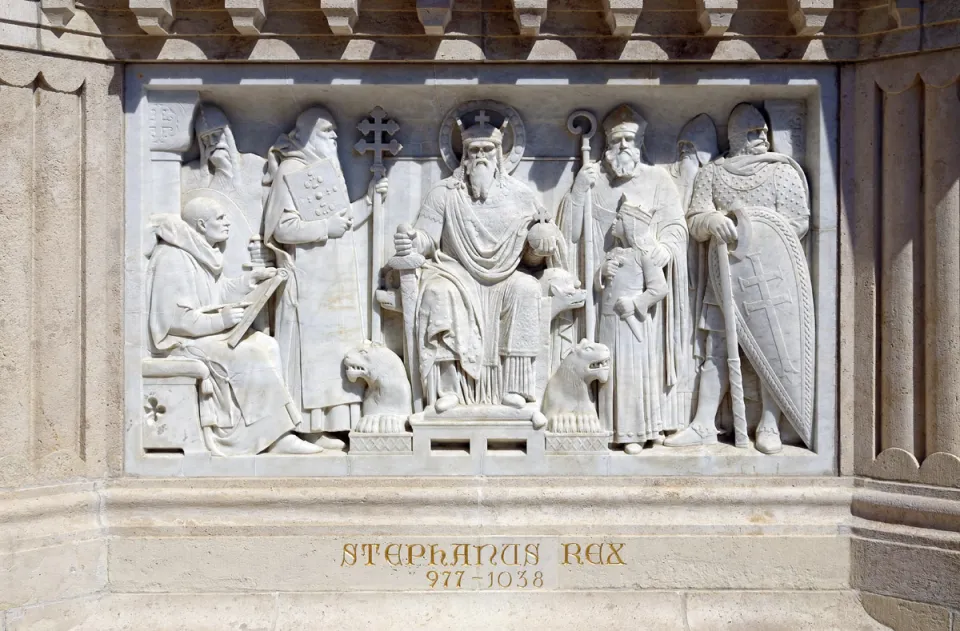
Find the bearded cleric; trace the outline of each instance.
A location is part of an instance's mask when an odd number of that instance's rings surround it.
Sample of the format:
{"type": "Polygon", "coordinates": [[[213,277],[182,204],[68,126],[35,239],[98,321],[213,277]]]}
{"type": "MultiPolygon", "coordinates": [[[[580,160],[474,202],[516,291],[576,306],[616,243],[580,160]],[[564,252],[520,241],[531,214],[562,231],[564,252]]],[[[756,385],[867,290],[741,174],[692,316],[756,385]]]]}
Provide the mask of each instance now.
{"type": "MultiPolygon", "coordinates": [[[[571,191],[563,198],[558,215],[558,222],[565,238],[572,246],[569,257],[572,271],[584,282],[585,267],[582,253],[578,251],[583,239],[585,201],[590,195],[592,215],[594,270],[599,270],[606,254],[615,247],[612,231],[622,200],[626,199],[651,215],[649,258],[654,267],[663,268],[669,293],[652,315],[658,336],[647,344],[652,359],[662,357],[664,381],[657,386],[664,390],[660,407],[670,426],[685,426],[688,418],[692,388],[693,366],[690,356],[692,329],[689,313],[687,254],[688,233],[679,193],[667,169],[645,163],[642,149],[647,126],[646,119],[625,103],[611,111],[603,122],[606,145],[602,163],[592,162],[584,165],[578,173],[571,191]]],[[[600,296],[598,292],[592,298],[598,304],[600,296]]],[[[586,336],[597,332],[580,331],[586,336]]]]}
{"type": "Polygon", "coordinates": [[[413,230],[401,225],[394,240],[399,257],[417,251],[429,259],[424,267],[417,304],[417,336],[424,393],[440,414],[460,404],[506,405],[518,408],[533,400],[536,377],[534,361],[539,349],[540,285],[530,272],[533,268],[556,264],[562,244],[559,230],[545,219],[545,212],[529,187],[505,172],[502,146],[503,132],[478,115],[476,123],[465,130],[462,123],[463,157],[454,174],[438,183],[426,196],[413,230]]]}

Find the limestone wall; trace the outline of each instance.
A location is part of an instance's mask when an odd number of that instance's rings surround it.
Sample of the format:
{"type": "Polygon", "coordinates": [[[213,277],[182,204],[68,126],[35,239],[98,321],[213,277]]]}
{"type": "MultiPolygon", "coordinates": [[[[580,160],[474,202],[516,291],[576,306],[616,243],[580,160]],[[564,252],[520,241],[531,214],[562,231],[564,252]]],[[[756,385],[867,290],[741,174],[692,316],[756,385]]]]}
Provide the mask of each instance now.
{"type": "Polygon", "coordinates": [[[122,224],[119,220],[123,195],[121,75],[117,66],[1,50],[0,61],[0,144],[3,148],[0,164],[0,237],[4,244],[0,252],[4,281],[0,286],[0,436],[0,488],[101,476],[119,472],[121,401],[122,224]]]}
{"type": "Polygon", "coordinates": [[[259,36],[241,36],[224,3],[180,0],[168,35],[145,32],[127,2],[13,1],[0,8],[0,421],[0,629],[77,628],[149,628],[144,619],[189,618],[196,627],[304,628],[319,621],[372,626],[378,604],[414,619],[441,611],[437,624],[460,624],[481,612],[501,628],[529,628],[547,616],[612,625],[643,615],[658,628],[715,628],[717,616],[746,628],[876,628],[859,607],[892,629],[951,629],[960,624],[960,329],[960,51],[951,50],[873,61],[869,59],[957,46],[959,4],[946,1],[835,5],[820,35],[800,36],[780,3],[739,3],[722,38],[704,36],[696,3],[646,2],[629,39],[613,37],[603,8],[550,2],[538,38],[522,38],[512,7],[456,3],[442,36],[427,37],[415,5],[361,4],[353,36],[332,34],[324,7],[271,1],[259,36]],[[141,480],[123,475],[123,63],[127,60],[208,60],[265,60],[775,60],[856,61],[841,67],[839,479],[713,478],[606,480],[563,479],[406,481],[375,479],[320,485],[311,480],[141,480]],[[422,573],[342,574],[344,533],[386,543],[388,539],[483,543],[520,533],[555,550],[569,537],[627,543],[629,570],[558,571],[551,591],[536,598],[521,594],[424,594],[422,573]],[[419,591],[369,594],[379,584],[419,591]]]}
{"type": "Polygon", "coordinates": [[[846,74],[841,171],[844,229],[841,259],[841,321],[849,325],[841,339],[841,418],[854,433],[853,472],[869,477],[960,487],[960,300],[960,150],[958,82],[960,55],[954,51],[911,58],[863,64],[846,74]]]}

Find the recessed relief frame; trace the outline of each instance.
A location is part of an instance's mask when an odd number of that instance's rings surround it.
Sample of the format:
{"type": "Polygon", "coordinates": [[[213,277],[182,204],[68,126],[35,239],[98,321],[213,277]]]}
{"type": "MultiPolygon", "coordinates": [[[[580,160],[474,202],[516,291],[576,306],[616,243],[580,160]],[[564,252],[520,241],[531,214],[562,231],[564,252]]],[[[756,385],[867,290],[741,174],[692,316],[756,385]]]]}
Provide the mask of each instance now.
{"type": "Polygon", "coordinates": [[[532,475],[831,475],[836,473],[837,283],[837,78],[834,69],[804,66],[773,70],[715,66],[649,66],[641,78],[627,66],[474,67],[220,66],[131,66],[126,74],[125,463],[128,474],[163,476],[532,475]]]}

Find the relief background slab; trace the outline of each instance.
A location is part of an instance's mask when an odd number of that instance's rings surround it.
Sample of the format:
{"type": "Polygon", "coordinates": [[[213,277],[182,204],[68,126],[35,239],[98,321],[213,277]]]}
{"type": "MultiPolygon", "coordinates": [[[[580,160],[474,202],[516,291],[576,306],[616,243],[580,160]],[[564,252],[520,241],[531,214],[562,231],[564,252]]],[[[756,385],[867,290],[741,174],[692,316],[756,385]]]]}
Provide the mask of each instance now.
{"type": "MultiPolygon", "coordinates": [[[[795,66],[768,69],[716,66],[547,66],[536,68],[423,65],[419,66],[316,67],[242,66],[218,67],[131,65],[125,78],[126,144],[125,345],[125,468],[129,474],[187,476],[487,475],[600,475],[831,474],[836,473],[837,174],[838,73],[832,68],[795,66]],[[439,157],[438,136],[441,118],[460,102],[493,98],[517,109],[527,128],[527,150],[514,175],[532,186],[548,209],[555,211],[578,166],[578,140],[564,127],[569,112],[586,106],[601,117],[621,102],[630,103],[647,118],[646,151],[653,164],[668,165],[674,160],[677,133],[686,121],[703,111],[715,118],[722,139],[727,115],[737,102],[779,99],[802,101],[806,108],[805,169],[811,184],[811,231],[806,241],[814,288],[817,328],[817,377],[814,451],[788,447],[774,457],[725,445],[669,451],[655,450],[638,457],[616,452],[599,455],[550,455],[536,462],[511,453],[488,457],[450,456],[422,461],[406,456],[329,453],[308,457],[262,455],[226,458],[143,453],[140,440],[143,400],[139,363],[146,356],[143,289],[145,217],[157,212],[178,212],[178,200],[170,175],[179,175],[179,154],[150,151],[150,105],[198,99],[219,105],[230,119],[240,152],[264,153],[276,137],[290,129],[297,113],[316,103],[327,107],[338,121],[339,154],[352,200],[361,197],[369,180],[370,157],[355,154],[351,147],[360,138],[355,124],[378,104],[402,125],[397,137],[405,147],[398,158],[386,158],[391,187],[384,210],[385,261],[392,253],[391,236],[396,224],[414,219],[427,189],[449,173],[439,157]]],[[[358,260],[369,260],[370,235],[359,233],[358,260]]],[[[388,321],[387,343],[400,323],[388,321]]],[[[594,142],[593,158],[600,156],[599,135],[594,142]]],[[[369,288],[369,275],[360,281],[369,288]]]]}

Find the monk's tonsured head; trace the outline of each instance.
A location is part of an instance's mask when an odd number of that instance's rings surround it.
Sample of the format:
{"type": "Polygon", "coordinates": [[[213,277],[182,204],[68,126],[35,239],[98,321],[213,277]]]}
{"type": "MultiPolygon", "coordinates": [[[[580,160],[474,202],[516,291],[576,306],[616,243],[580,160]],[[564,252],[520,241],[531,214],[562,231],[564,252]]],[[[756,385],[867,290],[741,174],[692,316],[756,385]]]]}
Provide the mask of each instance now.
{"type": "Polygon", "coordinates": [[[181,218],[189,225],[205,238],[210,245],[214,245],[224,242],[229,238],[231,223],[225,209],[217,200],[209,197],[195,197],[184,204],[181,211],[181,218]]]}

